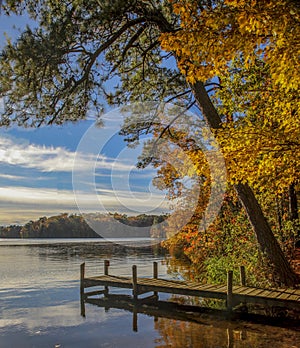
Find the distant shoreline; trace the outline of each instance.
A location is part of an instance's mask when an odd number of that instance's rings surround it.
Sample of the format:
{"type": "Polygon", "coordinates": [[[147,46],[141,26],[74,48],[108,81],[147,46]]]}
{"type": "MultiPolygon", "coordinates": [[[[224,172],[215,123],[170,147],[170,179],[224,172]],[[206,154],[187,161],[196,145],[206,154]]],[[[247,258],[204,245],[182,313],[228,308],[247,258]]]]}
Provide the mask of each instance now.
{"type": "Polygon", "coordinates": [[[92,252],[93,253],[100,248],[100,249],[105,248],[107,251],[120,252],[130,249],[139,249],[152,250],[153,247],[166,252],[166,250],[161,246],[162,239],[150,238],[112,238],[108,239],[99,237],[100,238],[26,238],[22,239],[12,238],[0,238],[0,247],[56,247],[60,248],[63,246],[64,250],[67,250],[70,246],[72,249],[77,248],[80,253],[92,252]]]}
{"type": "Polygon", "coordinates": [[[48,239],[55,238],[59,239],[70,238],[76,239],[85,238],[93,238],[91,239],[101,238],[165,238],[165,233],[161,224],[166,219],[167,215],[150,215],[142,214],[135,216],[127,216],[126,214],[112,213],[105,214],[97,213],[82,215],[64,213],[59,215],[48,217],[40,217],[38,220],[30,221],[23,225],[18,225],[0,226],[0,238],[9,239],[26,239],[30,238],[37,239],[48,239]]]}

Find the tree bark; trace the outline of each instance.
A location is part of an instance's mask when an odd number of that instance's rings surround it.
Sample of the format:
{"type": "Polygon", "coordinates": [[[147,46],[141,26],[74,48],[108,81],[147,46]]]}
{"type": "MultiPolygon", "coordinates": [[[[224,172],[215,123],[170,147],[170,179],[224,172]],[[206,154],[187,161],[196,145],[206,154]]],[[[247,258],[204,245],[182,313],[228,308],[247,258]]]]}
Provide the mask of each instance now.
{"type": "Polygon", "coordinates": [[[298,220],[299,216],[298,215],[298,208],[297,195],[294,182],[289,187],[289,204],[290,216],[291,220],[298,220]]]}
{"type": "MultiPolygon", "coordinates": [[[[286,258],[268,223],[256,198],[251,188],[246,184],[240,183],[234,186],[234,187],[241,202],[247,214],[249,220],[255,233],[259,245],[262,252],[266,254],[278,276],[280,282],[284,285],[289,286],[293,286],[299,282],[296,275],[292,270],[286,258]]],[[[216,109],[212,103],[206,90],[202,82],[199,81],[194,84],[191,87],[196,100],[210,128],[214,130],[221,128],[222,122],[220,117],[216,109]]]]}

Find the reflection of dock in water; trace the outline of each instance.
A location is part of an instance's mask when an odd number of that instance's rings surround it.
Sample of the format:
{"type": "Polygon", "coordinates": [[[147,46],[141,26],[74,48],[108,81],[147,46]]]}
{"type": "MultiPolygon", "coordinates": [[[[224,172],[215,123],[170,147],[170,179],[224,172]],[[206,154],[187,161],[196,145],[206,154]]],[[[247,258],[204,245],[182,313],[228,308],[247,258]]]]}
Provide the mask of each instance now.
{"type": "Polygon", "coordinates": [[[236,341],[242,341],[247,339],[247,331],[244,329],[238,329],[222,318],[224,311],[209,309],[203,309],[199,314],[199,307],[184,305],[172,302],[162,301],[149,302],[148,300],[144,300],[134,301],[131,296],[125,295],[118,295],[110,294],[106,297],[96,299],[94,298],[86,299],[85,302],[103,308],[107,311],[111,309],[121,309],[132,312],[132,329],[134,332],[138,332],[138,314],[144,314],[153,317],[155,325],[158,324],[160,319],[168,319],[189,322],[201,325],[202,327],[211,329],[216,328],[222,329],[227,340],[226,348],[233,348],[236,341]],[[220,315],[219,320],[216,320],[216,316],[220,315]]]}
{"type": "Polygon", "coordinates": [[[226,313],[221,310],[205,308],[200,308],[196,306],[186,305],[174,302],[164,301],[159,300],[155,301],[151,301],[150,299],[139,300],[138,302],[133,300],[131,296],[127,295],[120,295],[110,294],[106,297],[100,298],[90,298],[85,300],[84,302],[90,304],[95,305],[108,311],[111,309],[122,309],[133,313],[132,326],[132,330],[136,332],[138,331],[138,314],[144,314],[153,317],[155,322],[160,318],[191,322],[208,326],[213,326],[220,327],[224,329],[228,329],[228,321],[226,321],[226,313]],[[219,317],[219,321],[215,319],[219,317]]]}
{"type": "MultiPolygon", "coordinates": [[[[110,309],[122,309],[133,313],[133,322],[132,327],[134,332],[138,330],[137,319],[137,314],[139,313],[154,317],[155,322],[160,317],[168,319],[181,320],[198,323],[202,323],[199,314],[199,307],[184,305],[178,303],[166,301],[152,301],[148,298],[137,302],[133,300],[131,296],[127,295],[120,295],[110,294],[106,297],[97,299],[95,298],[86,299],[85,302],[103,308],[107,311],[110,309]]],[[[223,311],[210,309],[205,308],[202,313],[218,315],[222,315],[223,311]]]]}
{"type": "MultiPolygon", "coordinates": [[[[108,294],[107,296],[99,298],[87,298],[81,301],[81,305],[82,315],[85,315],[85,303],[104,308],[107,312],[111,309],[121,309],[132,313],[132,330],[138,333],[138,313],[152,317],[154,321],[154,326],[157,330],[172,326],[173,332],[181,328],[183,322],[186,330],[192,334],[194,329],[198,336],[205,335],[207,340],[215,342],[215,333],[218,332],[218,340],[222,339],[222,347],[231,348],[236,347],[237,342],[241,341],[250,342],[248,347],[256,347],[256,344],[252,345],[253,335],[259,340],[262,333],[262,327],[260,324],[266,325],[266,317],[261,315],[251,315],[244,313],[233,312],[234,321],[227,319],[229,311],[182,304],[176,302],[156,300],[150,298],[135,300],[129,295],[108,294]],[[247,322],[243,320],[247,318],[247,322]]],[[[279,320],[274,318],[267,320],[269,332],[277,332],[282,325],[284,328],[299,327],[299,322],[294,320],[279,320]],[[269,325],[276,325],[273,328],[269,325]]],[[[198,347],[198,343],[199,338],[197,338],[196,346],[198,347]]],[[[204,343],[201,347],[206,347],[204,343]]],[[[230,317],[232,320],[232,313],[230,317]]]]}
{"type": "Polygon", "coordinates": [[[125,277],[109,275],[109,261],[105,259],[104,266],[104,275],[92,277],[85,277],[85,264],[81,264],[81,280],[80,285],[81,303],[88,302],[92,296],[101,295],[105,298],[109,298],[109,288],[111,287],[132,290],[132,296],[129,297],[135,302],[144,301],[158,301],[158,293],[165,293],[192,296],[203,298],[217,299],[226,301],[226,308],[227,312],[231,313],[235,306],[243,304],[244,308],[248,304],[261,305],[265,307],[280,307],[284,309],[296,309],[300,310],[300,289],[264,289],[246,286],[245,267],[240,267],[240,285],[233,285],[233,272],[229,270],[227,278],[227,284],[222,285],[201,284],[189,281],[169,280],[158,278],[157,262],[153,262],[153,278],[137,277],[137,269],[136,265],[132,265],[132,277],[125,277]],[[104,287],[101,290],[85,291],[85,289],[94,287],[104,287]],[[147,293],[154,293],[143,299],[140,296],[147,293]]]}

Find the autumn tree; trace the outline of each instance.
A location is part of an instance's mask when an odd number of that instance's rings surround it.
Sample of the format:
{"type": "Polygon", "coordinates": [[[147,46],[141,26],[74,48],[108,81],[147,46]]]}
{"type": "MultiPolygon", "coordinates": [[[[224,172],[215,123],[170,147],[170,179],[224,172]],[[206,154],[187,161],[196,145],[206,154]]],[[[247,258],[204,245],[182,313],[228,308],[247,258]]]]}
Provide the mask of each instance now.
{"type": "MultiPolygon", "coordinates": [[[[162,46],[166,49],[175,52],[180,70],[185,74],[209,124],[219,135],[223,151],[231,163],[228,167],[232,180],[236,175],[235,188],[246,210],[263,251],[272,259],[272,254],[280,254],[266,220],[262,216],[261,209],[257,203],[249,186],[252,182],[248,175],[243,175],[243,170],[263,172],[265,178],[270,176],[270,171],[285,169],[281,183],[293,184],[299,180],[299,168],[297,158],[299,154],[299,144],[296,140],[299,136],[298,124],[295,119],[299,118],[299,98],[297,98],[299,85],[299,71],[296,64],[299,54],[299,46],[294,43],[299,40],[299,8],[294,1],[273,1],[261,2],[228,0],[205,7],[200,1],[174,1],[174,9],[181,19],[181,28],[175,33],[163,33],[162,38],[162,46]],[[250,88],[239,88],[239,94],[244,93],[244,99],[255,109],[252,113],[248,111],[249,107],[232,110],[224,108],[227,119],[223,120],[207,96],[202,82],[219,75],[221,83],[224,76],[232,79],[237,76],[234,64],[239,59],[248,70],[255,69],[263,75],[265,66],[268,78],[262,79],[259,74],[253,72],[254,77],[264,81],[264,88],[258,102],[258,92],[254,101],[250,88]],[[294,163],[290,151],[296,151],[296,160],[294,163]],[[231,127],[224,139],[224,120],[226,129],[231,127]],[[251,144],[257,156],[252,155],[251,144]],[[258,70],[259,62],[264,66],[258,70]],[[241,120],[242,127],[235,120],[241,120]]],[[[281,274],[289,271],[285,269],[284,262],[279,261],[276,268],[281,267],[281,274]]],[[[245,77],[240,75],[239,84],[243,84],[245,77]]]]}
{"type": "Polygon", "coordinates": [[[234,79],[230,71],[222,76],[222,87],[214,97],[223,100],[219,111],[224,115],[232,115],[223,126],[223,131],[219,135],[219,140],[222,145],[223,152],[227,160],[227,164],[230,174],[230,181],[233,183],[247,179],[255,191],[261,196],[269,195],[270,199],[276,202],[277,217],[279,228],[283,229],[283,221],[288,219],[295,232],[300,237],[297,195],[299,191],[300,155],[299,130],[298,91],[286,91],[274,84],[270,72],[270,68],[264,61],[256,59],[255,64],[247,68],[242,59],[236,59],[229,70],[234,70],[234,79]],[[282,205],[287,207],[288,212],[284,210],[282,205]]]}
{"type": "Polygon", "coordinates": [[[218,131],[219,137],[227,162],[232,182],[247,182],[259,190],[267,189],[281,191],[297,183],[299,179],[299,71],[297,63],[300,49],[298,44],[300,35],[299,24],[299,7],[295,1],[238,1],[228,0],[205,8],[197,1],[174,1],[174,11],[181,15],[181,30],[173,34],[164,34],[162,44],[166,49],[175,50],[182,72],[186,73],[188,81],[193,84],[197,80],[205,80],[218,76],[221,88],[211,97],[219,104],[218,111],[223,118],[222,128],[226,131],[218,131]]]}
{"type": "MultiPolygon", "coordinates": [[[[169,1],[142,0],[90,1],[76,0],[68,2],[26,0],[22,2],[14,0],[5,0],[2,15],[27,13],[39,26],[35,28],[26,28],[16,42],[8,42],[0,57],[0,96],[4,98],[5,110],[1,118],[1,125],[18,124],[24,126],[35,126],[59,124],[84,118],[91,111],[101,113],[101,96],[110,103],[117,104],[138,101],[171,101],[188,107],[196,102],[204,118],[212,130],[223,130],[223,119],[212,102],[205,86],[214,83],[209,79],[227,72],[231,61],[241,53],[250,64],[253,60],[252,47],[265,48],[265,57],[275,57],[270,63],[270,73],[275,82],[287,91],[295,90],[298,85],[286,64],[275,63],[281,52],[285,52],[285,62],[292,60],[294,50],[290,49],[298,43],[292,37],[298,35],[293,23],[299,23],[297,3],[292,1],[280,1],[277,7],[275,1],[268,1],[260,17],[259,11],[262,1],[175,1],[173,5],[169,1]],[[275,21],[277,13],[284,13],[283,28],[279,20],[275,21]],[[107,81],[116,81],[116,87],[107,91],[107,81]],[[264,17],[273,25],[263,30],[264,17]],[[179,71],[174,63],[174,57],[177,61],[179,71]],[[292,27],[293,34],[287,34],[292,27]],[[161,50],[161,43],[165,51],[161,50]]],[[[248,183],[238,179],[235,185],[238,195],[246,210],[261,248],[269,256],[283,284],[294,285],[295,278],[274,236],[248,183]]],[[[137,137],[149,128],[154,120],[133,129],[137,137]]]]}

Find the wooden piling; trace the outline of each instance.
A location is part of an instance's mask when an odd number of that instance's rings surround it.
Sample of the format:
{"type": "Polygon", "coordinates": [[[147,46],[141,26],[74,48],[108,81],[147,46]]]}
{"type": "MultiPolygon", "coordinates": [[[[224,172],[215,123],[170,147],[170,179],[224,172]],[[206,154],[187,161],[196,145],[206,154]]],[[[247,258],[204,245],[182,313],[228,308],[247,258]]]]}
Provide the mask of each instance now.
{"type": "Polygon", "coordinates": [[[234,346],[234,338],[233,329],[231,328],[227,328],[227,348],[233,348],[234,346]]]}
{"type": "Polygon", "coordinates": [[[110,264],[109,260],[104,260],[104,275],[108,275],[109,273],[108,274],[108,269],[110,265],[110,264]]]}
{"type": "Polygon", "coordinates": [[[240,282],[241,286],[246,286],[246,279],[245,270],[245,266],[240,266],[240,282]]]}
{"type": "MultiPolygon", "coordinates": [[[[246,286],[246,281],[245,266],[241,265],[243,266],[240,266],[240,285],[242,286],[246,286]]],[[[246,312],[248,312],[247,304],[244,300],[242,303],[241,301],[241,305],[240,309],[246,312]]]]}
{"type": "Polygon", "coordinates": [[[84,295],[84,285],[85,269],[85,263],[82,263],[80,266],[80,295],[83,299],[84,295]]]}
{"type": "Polygon", "coordinates": [[[86,317],[85,310],[85,302],[82,296],[81,298],[80,304],[81,312],[81,316],[85,318],[86,317]]]}
{"type": "MultiPolygon", "coordinates": [[[[104,275],[107,275],[108,277],[109,271],[108,273],[108,269],[110,265],[110,264],[109,260],[104,260],[104,275]]],[[[105,286],[104,289],[104,296],[107,297],[109,293],[109,289],[108,286],[105,286]]]]}
{"type": "Polygon", "coordinates": [[[227,309],[230,313],[232,311],[233,303],[233,270],[232,272],[231,270],[227,272],[227,309]]]}
{"type": "MultiPolygon", "coordinates": [[[[153,262],[153,277],[154,279],[158,279],[158,264],[157,262],[153,262]]],[[[158,296],[158,292],[156,291],[154,291],[153,294],[154,296],[158,296]]]]}
{"type": "Polygon", "coordinates": [[[85,263],[82,263],[80,266],[80,298],[81,310],[81,314],[84,318],[85,316],[85,305],[84,301],[85,301],[84,289],[84,285],[85,269],[85,263]]]}
{"type": "Polygon", "coordinates": [[[132,267],[132,278],[133,294],[133,299],[136,300],[138,299],[138,294],[137,277],[137,267],[138,266],[134,265],[132,267]]]}

